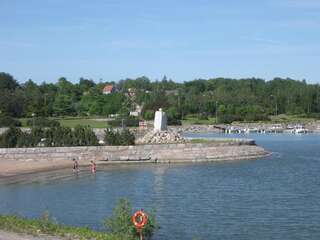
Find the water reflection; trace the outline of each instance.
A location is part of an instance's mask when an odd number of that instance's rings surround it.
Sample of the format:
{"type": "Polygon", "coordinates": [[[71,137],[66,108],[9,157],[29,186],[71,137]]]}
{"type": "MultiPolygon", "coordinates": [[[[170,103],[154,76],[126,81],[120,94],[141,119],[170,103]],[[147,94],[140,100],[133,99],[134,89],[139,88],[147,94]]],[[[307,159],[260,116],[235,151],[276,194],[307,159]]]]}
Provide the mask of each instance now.
{"type": "Polygon", "coordinates": [[[166,173],[170,166],[169,164],[159,164],[154,167],[152,171],[154,175],[154,180],[153,187],[155,206],[159,212],[163,212],[165,207],[165,203],[164,199],[165,199],[163,195],[165,194],[165,189],[166,173]]]}

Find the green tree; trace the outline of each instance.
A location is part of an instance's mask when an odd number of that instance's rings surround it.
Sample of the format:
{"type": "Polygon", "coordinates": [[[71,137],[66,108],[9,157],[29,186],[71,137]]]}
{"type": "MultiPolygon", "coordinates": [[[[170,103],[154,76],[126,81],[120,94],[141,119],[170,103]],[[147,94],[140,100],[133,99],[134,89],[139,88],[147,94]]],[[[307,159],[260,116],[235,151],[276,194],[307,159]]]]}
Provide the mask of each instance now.
{"type": "Polygon", "coordinates": [[[135,143],[135,137],[133,133],[132,133],[127,129],[120,130],[116,131],[110,128],[106,130],[105,131],[104,141],[106,145],[110,145],[114,146],[121,145],[134,145],[135,143]]]}
{"type": "Polygon", "coordinates": [[[94,146],[98,145],[98,140],[95,134],[91,128],[87,126],[84,126],[78,125],[74,128],[73,133],[73,145],[76,146],[94,146]]]}
{"type": "Polygon", "coordinates": [[[149,120],[153,120],[154,118],[155,112],[151,110],[146,110],[143,114],[144,119],[149,120]]]}
{"type": "Polygon", "coordinates": [[[36,113],[38,115],[37,116],[45,114],[43,112],[43,96],[40,90],[39,86],[30,79],[25,83],[23,84],[23,88],[25,93],[26,101],[26,106],[27,104],[25,111],[27,115],[31,116],[32,113],[36,113]]]}
{"type": "Polygon", "coordinates": [[[80,78],[79,85],[81,92],[83,93],[90,90],[92,88],[96,85],[94,81],[90,79],[80,78]]]}
{"type": "Polygon", "coordinates": [[[31,141],[31,146],[36,147],[38,146],[44,136],[44,132],[42,128],[38,127],[36,127],[31,129],[30,137],[31,141]]]}
{"type": "Polygon", "coordinates": [[[113,210],[112,215],[109,219],[105,220],[105,225],[108,231],[109,231],[114,234],[119,235],[130,237],[134,234],[135,230],[134,226],[131,221],[132,209],[131,203],[126,199],[120,199],[119,201],[113,210]]]}
{"type": "Polygon", "coordinates": [[[15,79],[9,74],[8,73],[0,72],[0,90],[6,89],[9,90],[13,90],[19,86],[19,85],[15,79]]]}
{"type": "Polygon", "coordinates": [[[55,98],[55,100],[53,104],[53,110],[57,115],[66,116],[74,115],[75,112],[74,105],[72,98],[72,96],[64,94],[60,93],[62,94],[58,94],[55,98]]]}

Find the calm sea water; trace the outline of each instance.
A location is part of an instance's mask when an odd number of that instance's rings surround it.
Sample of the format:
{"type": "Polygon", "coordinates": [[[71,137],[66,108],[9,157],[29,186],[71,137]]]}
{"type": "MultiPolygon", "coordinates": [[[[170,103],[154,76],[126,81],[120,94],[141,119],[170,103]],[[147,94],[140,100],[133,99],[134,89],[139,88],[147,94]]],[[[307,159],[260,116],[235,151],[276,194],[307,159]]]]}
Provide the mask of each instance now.
{"type": "MultiPolygon", "coordinates": [[[[39,217],[46,209],[60,223],[84,226],[90,226],[96,229],[102,229],[102,219],[110,215],[113,207],[119,198],[127,198],[132,202],[134,209],[143,208],[147,211],[153,208],[157,209],[157,218],[161,228],[153,239],[291,239],[320,239],[320,135],[305,135],[301,136],[280,134],[278,135],[245,135],[256,140],[258,144],[273,152],[272,156],[262,159],[245,161],[179,165],[140,165],[116,167],[106,167],[93,176],[86,171],[82,171],[77,177],[68,171],[60,179],[61,173],[56,176],[53,172],[48,178],[44,174],[35,176],[26,184],[16,184],[0,185],[0,214],[17,214],[29,217],[39,217]]],[[[225,135],[197,134],[203,137],[225,137],[225,135]]]]}

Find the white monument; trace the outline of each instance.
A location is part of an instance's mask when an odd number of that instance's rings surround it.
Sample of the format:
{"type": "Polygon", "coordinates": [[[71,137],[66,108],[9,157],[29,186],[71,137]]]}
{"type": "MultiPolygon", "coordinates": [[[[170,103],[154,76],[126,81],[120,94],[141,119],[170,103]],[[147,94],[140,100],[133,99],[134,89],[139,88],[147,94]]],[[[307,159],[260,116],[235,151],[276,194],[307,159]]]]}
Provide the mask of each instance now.
{"type": "Polygon", "coordinates": [[[163,131],[167,130],[167,118],[166,113],[162,111],[162,108],[160,108],[159,111],[156,111],[154,121],[154,131],[163,131]]]}

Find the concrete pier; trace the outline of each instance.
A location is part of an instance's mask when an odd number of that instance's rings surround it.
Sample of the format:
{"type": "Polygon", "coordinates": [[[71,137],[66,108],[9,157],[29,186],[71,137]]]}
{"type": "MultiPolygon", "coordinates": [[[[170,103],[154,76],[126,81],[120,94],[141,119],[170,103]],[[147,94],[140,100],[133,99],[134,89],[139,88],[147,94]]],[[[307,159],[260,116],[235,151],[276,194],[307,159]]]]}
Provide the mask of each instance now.
{"type": "Polygon", "coordinates": [[[80,165],[89,165],[91,160],[95,161],[97,164],[142,163],[161,163],[204,162],[230,160],[252,159],[263,157],[269,154],[267,151],[260,147],[255,145],[254,141],[250,140],[239,140],[241,141],[219,142],[189,143],[171,144],[136,145],[134,146],[106,146],[74,147],[24,148],[0,149],[0,176],[13,175],[22,173],[26,173],[44,170],[52,170],[72,167],[72,158],[78,159],[80,165]]]}

